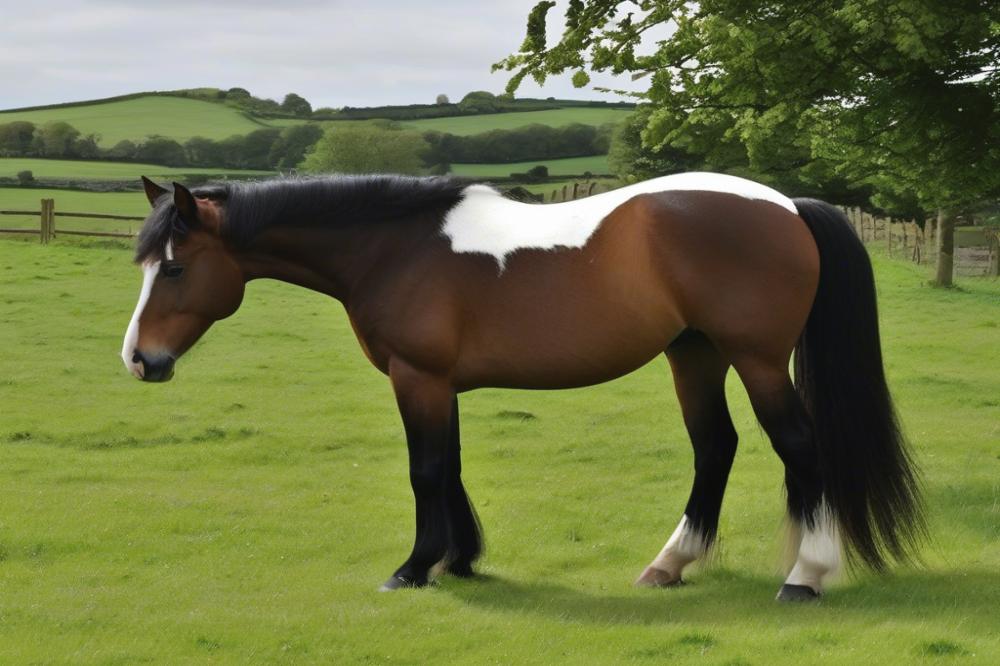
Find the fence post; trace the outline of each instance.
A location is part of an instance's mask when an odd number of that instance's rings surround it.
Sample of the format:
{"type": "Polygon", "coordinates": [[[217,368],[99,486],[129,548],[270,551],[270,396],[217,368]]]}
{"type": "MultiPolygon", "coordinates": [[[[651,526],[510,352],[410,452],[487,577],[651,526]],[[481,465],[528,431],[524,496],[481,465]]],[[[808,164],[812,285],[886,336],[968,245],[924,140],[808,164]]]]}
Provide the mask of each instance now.
{"type": "Polygon", "coordinates": [[[40,242],[47,245],[53,235],[53,209],[54,203],[53,199],[42,199],[40,202],[41,207],[40,216],[40,242]]]}
{"type": "Polygon", "coordinates": [[[567,196],[568,188],[565,184],[562,189],[562,201],[567,201],[567,196]]]}
{"type": "Polygon", "coordinates": [[[587,195],[588,197],[593,195],[595,187],[596,187],[596,181],[594,181],[590,183],[590,184],[587,191],[587,195]]]}
{"type": "Polygon", "coordinates": [[[56,234],[54,214],[54,199],[49,199],[48,212],[48,218],[49,240],[55,238],[56,234]]]}

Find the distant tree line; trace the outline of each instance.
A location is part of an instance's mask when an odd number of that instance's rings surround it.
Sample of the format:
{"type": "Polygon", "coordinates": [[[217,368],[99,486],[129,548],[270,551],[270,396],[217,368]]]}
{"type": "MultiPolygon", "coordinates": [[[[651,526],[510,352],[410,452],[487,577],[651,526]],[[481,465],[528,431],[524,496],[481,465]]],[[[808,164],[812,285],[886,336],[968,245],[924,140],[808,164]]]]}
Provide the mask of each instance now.
{"type": "Polygon", "coordinates": [[[434,131],[424,132],[424,138],[430,146],[426,160],[433,164],[470,163],[504,163],[586,156],[608,153],[614,123],[599,127],[577,123],[572,123],[561,127],[533,124],[510,130],[493,130],[474,135],[462,136],[434,131]]]}
{"type": "MultiPolygon", "coordinates": [[[[156,134],[137,141],[125,139],[108,148],[100,147],[97,134],[84,135],[70,124],[60,121],[37,125],[24,120],[0,125],[0,157],[34,157],[54,159],[81,159],[152,163],[175,167],[203,167],[264,170],[296,168],[324,133],[317,124],[306,123],[282,129],[265,128],[219,140],[196,136],[183,142],[156,134]]],[[[608,152],[614,124],[598,127],[576,123],[557,128],[538,124],[507,130],[493,130],[465,137],[436,131],[398,133],[402,128],[398,123],[382,120],[358,124],[351,136],[358,140],[374,141],[373,136],[390,131],[393,140],[402,141],[417,158],[422,168],[445,174],[452,163],[509,163],[604,154],[608,152]],[[415,135],[419,143],[410,139],[415,135]]],[[[330,134],[346,133],[353,128],[342,125],[329,130],[330,134]]],[[[412,159],[404,161],[408,170],[413,170],[412,159]]],[[[334,145],[356,145],[341,142],[334,145]]]]}
{"type": "Polygon", "coordinates": [[[84,135],[70,124],[60,121],[52,122],[37,126],[27,120],[0,124],[0,157],[34,157],[54,159],[80,159],[154,163],[174,167],[192,166],[243,169],[274,169],[293,168],[303,160],[306,152],[322,135],[322,129],[314,124],[302,124],[283,129],[263,128],[245,135],[235,135],[222,140],[194,137],[182,143],[171,138],[153,135],[139,141],[123,140],[108,148],[99,147],[97,135],[92,134],[84,135]]]}

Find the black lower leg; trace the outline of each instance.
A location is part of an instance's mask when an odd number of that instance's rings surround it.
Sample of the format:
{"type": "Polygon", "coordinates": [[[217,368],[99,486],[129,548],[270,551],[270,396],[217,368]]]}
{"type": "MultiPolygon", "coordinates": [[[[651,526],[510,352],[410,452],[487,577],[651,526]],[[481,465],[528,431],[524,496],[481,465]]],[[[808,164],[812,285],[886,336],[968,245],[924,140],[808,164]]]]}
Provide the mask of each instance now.
{"type": "Polygon", "coordinates": [[[409,458],[409,476],[414,497],[416,526],[414,544],[411,554],[382,588],[395,589],[399,587],[418,587],[426,584],[432,567],[448,557],[451,535],[448,484],[449,457],[448,450],[452,429],[451,421],[454,392],[446,380],[419,371],[402,363],[390,364],[390,371],[406,435],[409,458]]]}
{"type": "Polygon", "coordinates": [[[685,513],[693,529],[703,537],[707,546],[715,540],[726,485],[737,447],[737,434],[730,418],[724,395],[720,394],[715,400],[706,403],[704,412],[688,426],[695,454],[695,475],[690,496],[685,509],[685,513]]]}
{"type": "Polygon", "coordinates": [[[706,546],[715,539],[724,494],[737,445],[737,435],[729,414],[725,393],[725,377],[730,366],[704,334],[689,330],[680,336],[667,350],[684,419],[694,450],[695,477],[685,512],[690,525],[704,540],[706,546]]]}
{"type": "Polygon", "coordinates": [[[789,517],[812,528],[823,493],[823,481],[820,460],[813,435],[811,419],[786,375],[780,384],[771,390],[750,396],[758,418],[768,435],[775,450],[785,465],[785,480],[789,517]]]}
{"type": "Polygon", "coordinates": [[[461,478],[461,457],[460,434],[457,397],[453,399],[450,434],[447,454],[446,487],[449,534],[448,572],[464,578],[473,575],[472,564],[480,556],[482,548],[481,528],[477,516],[464,488],[461,478]]]}

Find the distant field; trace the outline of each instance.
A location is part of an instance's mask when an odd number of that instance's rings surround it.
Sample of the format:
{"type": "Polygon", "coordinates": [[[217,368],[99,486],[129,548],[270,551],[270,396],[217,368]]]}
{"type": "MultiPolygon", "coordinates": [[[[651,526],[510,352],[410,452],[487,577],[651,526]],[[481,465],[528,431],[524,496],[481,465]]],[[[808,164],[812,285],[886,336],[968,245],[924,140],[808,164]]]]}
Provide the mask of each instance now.
{"type": "Polygon", "coordinates": [[[572,175],[580,175],[587,172],[598,175],[609,174],[609,169],[606,155],[550,160],[540,160],[525,162],[501,164],[451,164],[452,172],[456,175],[477,178],[490,178],[507,176],[512,173],[526,172],[530,168],[540,165],[546,165],[549,170],[549,174],[553,176],[572,175]]]}
{"type": "Polygon", "coordinates": [[[66,121],[83,133],[100,135],[100,145],[110,147],[122,139],[137,140],[156,133],[182,142],[196,135],[214,139],[222,139],[235,134],[246,134],[264,126],[251,120],[241,113],[225,105],[191,99],[157,96],[150,96],[135,99],[82,106],[34,111],[0,113],[0,123],[25,120],[38,124],[54,121],[66,121]]]}
{"type": "Polygon", "coordinates": [[[122,162],[12,158],[0,158],[0,177],[15,177],[17,173],[23,170],[30,170],[36,179],[51,178],[82,180],[138,180],[139,176],[176,176],[184,174],[224,175],[242,175],[246,176],[267,175],[274,172],[265,171],[188,167],[173,168],[161,165],[122,162]]]}
{"type": "MultiPolygon", "coordinates": [[[[54,121],[66,121],[85,134],[98,134],[100,146],[109,147],[124,139],[136,141],[152,134],[162,135],[182,142],[194,136],[222,139],[235,134],[245,134],[263,127],[285,127],[301,124],[307,121],[292,119],[266,119],[252,120],[237,110],[222,104],[177,97],[149,96],[135,99],[64,108],[17,112],[0,112],[0,124],[23,119],[38,124],[54,121]]],[[[598,125],[621,120],[629,114],[629,110],[597,108],[571,108],[541,111],[505,113],[419,120],[403,123],[409,127],[468,135],[496,129],[510,129],[534,123],[557,126],[575,123],[598,125]]],[[[364,121],[326,121],[319,123],[325,127],[344,124],[370,122],[364,121]]]]}
{"type": "Polygon", "coordinates": [[[630,114],[631,110],[598,108],[571,108],[541,111],[506,113],[416,120],[404,123],[405,126],[426,130],[434,130],[460,135],[470,135],[496,129],[511,129],[535,123],[557,127],[573,123],[596,125],[621,121],[630,114]]]}

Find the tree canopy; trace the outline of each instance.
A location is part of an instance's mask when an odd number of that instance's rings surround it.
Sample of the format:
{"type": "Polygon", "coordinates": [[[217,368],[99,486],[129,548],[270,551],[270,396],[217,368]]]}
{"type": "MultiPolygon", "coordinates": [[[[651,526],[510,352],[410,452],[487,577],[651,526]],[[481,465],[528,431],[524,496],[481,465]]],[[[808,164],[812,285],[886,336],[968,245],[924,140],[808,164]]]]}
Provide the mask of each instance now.
{"type": "Polygon", "coordinates": [[[423,155],[431,148],[419,132],[400,129],[390,126],[379,126],[367,124],[355,127],[341,127],[328,129],[306,156],[300,166],[304,171],[318,172],[419,174],[424,168],[423,155]]]}
{"type": "Polygon", "coordinates": [[[638,96],[648,105],[640,132],[645,149],[670,148],[679,154],[707,156],[708,165],[742,160],[753,172],[797,181],[804,187],[838,178],[855,186],[870,186],[884,203],[916,200],[926,209],[963,209],[1000,193],[1000,4],[990,0],[954,0],[943,4],[921,0],[817,0],[809,3],[785,1],[705,0],[695,3],[680,0],[570,0],[562,36],[553,46],[546,42],[546,17],[555,2],[539,2],[528,16],[527,36],[519,51],[494,66],[514,73],[507,90],[513,92],[527,75],[542,83],[550,75],[573,71],[573,84],[586,87],[594,70],[644,77],[649,85],[638,96]],[[656,28],[660,32],[654,45],[643,37],[656,28]]]}

